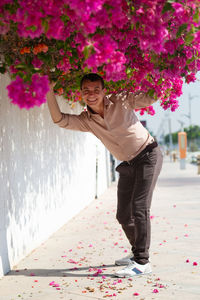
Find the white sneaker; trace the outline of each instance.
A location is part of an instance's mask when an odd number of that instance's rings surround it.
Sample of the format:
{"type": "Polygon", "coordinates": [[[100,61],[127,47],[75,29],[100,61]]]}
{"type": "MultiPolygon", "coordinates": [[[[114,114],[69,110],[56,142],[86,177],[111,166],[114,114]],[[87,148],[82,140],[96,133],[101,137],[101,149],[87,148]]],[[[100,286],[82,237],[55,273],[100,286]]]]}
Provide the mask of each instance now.
{"type": "Polygon", "coordinates": [[[130,254],[123,258],[119,259],[115,261],[115,265],[122,266],[120,265],[124,266],[122,265],[128,265],[132,262],[131,257],[133,260],[133,253],[130,253],[130,254]]]}
{"type": "Polygon", "coordinates": [[[134,261],[132,261],[129,265],[121,270],[117,271],[114,275],[117,277],[131,277],[141,275],[148,274],[152,272],[150,263],[148,263],[144,265],[139,264],[134,261]]]}

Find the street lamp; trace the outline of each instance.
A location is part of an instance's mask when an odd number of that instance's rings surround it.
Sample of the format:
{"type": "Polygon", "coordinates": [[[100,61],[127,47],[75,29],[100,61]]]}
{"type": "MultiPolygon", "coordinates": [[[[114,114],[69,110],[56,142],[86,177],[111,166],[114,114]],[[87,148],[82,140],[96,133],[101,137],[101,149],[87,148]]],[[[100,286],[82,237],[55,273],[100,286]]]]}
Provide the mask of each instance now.
{"type": "Polygon", "coordinates": [[[176,120],[180,123],[181,127],[181,131],[183,132],[184,131],[184,127],[182,126],[186,123],[180,120],[176,120]]]}
{"type": "Polygon", "coordinates": [[[189,101],[189,114],[188,115],[184,114],[184,116],[186,116],[189,120],[189,126],[193,125],[192,124],[192,120],[191,109],[191,103],[194,98],[199,97],[198,95],[191,96],[190,92],[188,97],[189,101]]]}

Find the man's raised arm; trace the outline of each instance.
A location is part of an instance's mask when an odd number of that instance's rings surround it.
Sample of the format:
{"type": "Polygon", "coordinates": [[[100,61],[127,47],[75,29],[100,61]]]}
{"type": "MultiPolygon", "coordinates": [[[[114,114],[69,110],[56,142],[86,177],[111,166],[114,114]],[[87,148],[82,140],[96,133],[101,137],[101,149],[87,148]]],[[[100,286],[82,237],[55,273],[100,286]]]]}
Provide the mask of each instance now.
{"type": "Polygon", "coordinates": [[[47,94],[47,102],[48,106],[51,116],[52,119],[54,123],[58,123],[62,118],[62,114],[58,105],[53,89],[54,84],[52,82],[50,85],[50,89],[48,93],[47,94]]]}

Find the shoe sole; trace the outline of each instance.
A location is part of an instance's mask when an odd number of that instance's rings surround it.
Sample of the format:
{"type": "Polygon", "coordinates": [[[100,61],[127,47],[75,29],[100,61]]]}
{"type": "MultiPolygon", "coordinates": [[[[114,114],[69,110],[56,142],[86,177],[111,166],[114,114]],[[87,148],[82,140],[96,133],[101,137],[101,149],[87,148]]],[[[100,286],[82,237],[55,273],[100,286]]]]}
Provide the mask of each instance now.
{"type": "Polygon", "coordinates": [[[118,266],[125,266],[129,264],[129,262],[125,263],[123,263],[115,262],[115,265],[118,266]]]}
{"type": "MultiPolygon", "coordinates": [[[[122,263],[115,261],[115,265],[118,266],[124,266],[128,265],[131,261],[131,259],[129,262],[125,263],[126,262],[122,263]]],[[[151,262],[150,258],[149,261],[150,262],[151,262]]]]}
{"type": "Polygon", "coordinates": [[[118,274],[120,275],[114,274],[115,277],[124,278],[128,278],[137,276],[137,277],[150,274],[153,272],[151,271],[149,272],[141,273],[141,274],[127,275],[122,275],[118,274]]]}

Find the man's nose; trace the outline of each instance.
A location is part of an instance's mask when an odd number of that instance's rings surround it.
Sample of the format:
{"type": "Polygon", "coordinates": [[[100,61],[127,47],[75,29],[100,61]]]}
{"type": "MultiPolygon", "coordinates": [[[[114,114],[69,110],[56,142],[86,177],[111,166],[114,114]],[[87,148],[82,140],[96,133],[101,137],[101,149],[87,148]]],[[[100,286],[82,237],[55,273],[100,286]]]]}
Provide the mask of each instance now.
{"type": "Polygon", "coordinates": [[[95,91],[89,91],[89,95],[92,94],[93,96],[94,92],[95,91]]]}

